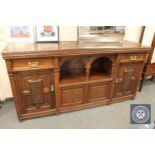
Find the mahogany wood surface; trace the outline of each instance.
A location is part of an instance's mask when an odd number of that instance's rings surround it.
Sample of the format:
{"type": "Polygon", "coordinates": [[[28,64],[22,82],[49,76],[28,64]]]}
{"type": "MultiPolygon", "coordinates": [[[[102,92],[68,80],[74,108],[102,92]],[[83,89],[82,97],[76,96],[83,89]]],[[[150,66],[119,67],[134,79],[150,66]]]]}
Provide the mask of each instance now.
{"type": "Polygon", "coordinates": [[[27,119],[35,117],[57,114],[74,110],[78,110],[112,103],[134,98],[137,90],[144,64],[146,63],[150,49],[150,48],[131,42],[125,41],[122,43],[92,43],[78,44],[78,42],[72,42],[48,43],[9,43],[2,54],[4,59],[6,60],[6,64],[14,97],[17,113],[19,120],[27,119]]]}
{"type": "Polygon", "coordinates": [[[105,54],[122,53],[126,53],[131,52],[129,53],[141,52],[145,52],[150,50],[150,48],[143,46],[139,44],[127,41],[120,43],[80,43],[73,41],[74,42],[69,42],[65,41],[67,42],[51,43],[9,43],[2,53],[4,59],[7,59],[12,58],[10,59],[19,58],[23,58],[28,57],[26,58],[39,57],[50,57],[48,56],[56,57],[60,56],[60,57],[68,55],[69,56],[71,56],[83,54],[87,55],[92,54],[101,54],[101,53],[105,54]]]}

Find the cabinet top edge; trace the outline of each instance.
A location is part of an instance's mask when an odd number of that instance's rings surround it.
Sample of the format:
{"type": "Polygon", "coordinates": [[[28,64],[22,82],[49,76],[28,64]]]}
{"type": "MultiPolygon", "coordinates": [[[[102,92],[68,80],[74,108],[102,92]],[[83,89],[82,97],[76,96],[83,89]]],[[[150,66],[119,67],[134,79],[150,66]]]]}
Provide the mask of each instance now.
{"type": "Polygon", "coordinates": [[[121,42],[123,43],[118,42],[108,43],[79,43],[75,41],[64,41],[66,42],[52,43],[8,43],[5,49],[3,50],[2,55],[4,59],[22,58],[31,57],[39,57],[54,56],[58,56],[77,55],[98,54],[102,54],[123,53],[144,52],[150,52],[151,48],[143,45],[132,42],[126,41],[121,42]]]}

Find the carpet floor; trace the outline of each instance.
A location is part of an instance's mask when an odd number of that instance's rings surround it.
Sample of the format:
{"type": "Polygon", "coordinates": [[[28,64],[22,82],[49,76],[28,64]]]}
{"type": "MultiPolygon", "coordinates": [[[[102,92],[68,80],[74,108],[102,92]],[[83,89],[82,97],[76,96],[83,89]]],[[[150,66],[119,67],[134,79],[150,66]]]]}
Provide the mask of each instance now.
{"type": "Polygon", "coordinates": [[[141,128],[141,125],[138,125],[130,124],[130,104],[151,104],[151,118],[153,122],[155,119],[155,83],[149,81],[145,81],[143,89],[141,93],[138,92],[135,100],[131,100],[112,104],[83,110],[65,113],[62,114],[58,116],[50,116],[28,120],[21,122],[18,121],[15,109],[14,103],[10,103],[3,105],[3,106],[0,110],[0,128],[5,128],[10,129],[14,128],[27,129],[60,129],[88,129],[92,128],[95,129],[99,128],[101,129],[105,128],[110,129],[136,129],[141,128]]]}

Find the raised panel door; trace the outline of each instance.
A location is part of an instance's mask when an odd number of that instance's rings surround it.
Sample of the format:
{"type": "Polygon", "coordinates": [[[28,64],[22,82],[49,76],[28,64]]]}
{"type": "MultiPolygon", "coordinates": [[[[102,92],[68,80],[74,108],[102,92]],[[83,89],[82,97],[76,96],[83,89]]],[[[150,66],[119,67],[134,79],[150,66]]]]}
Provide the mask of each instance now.
{"type": "Polygon", "coordinates": [[[141,64],[120,64],[120,67],[118,68],[117,75],[114,88],[114,97],[119,97],[133,94],[133,95],[135,94],[135,90],[137,87],[138,82],[136,81],[139,81],[139,73],[141,70],[141,64]]]}
{"type": "Polygon", "coordinates": [[[89,84],[89,101],[91,102],[95,102],[100,101],[109,100],[110,96],[110,94],[111,86],[109,82],[101,82],[103,83],[98,82],[98,83],[89,84]]]}
{"type": "Polygon", "coordinates": [[[34,71],[24,71],[16,72],[15,75],[15,80],[17,88],[18,93],[19,92],[21,108],[22,113],[26,113],[50,109],[55,108],[54,95],[54,94],[53,90],[51,92],[51,88],[53,89],[53,72],[50,70],[36,70],[34,71]]]}
{"type": "Polygon", "coordinates": [[[65,87],[61,88],[61,105],[62,107],[78,105],[83,104],[86,102],[86,86],[84,85],[80,85],[78,86],[73,86],[65,87]]]}

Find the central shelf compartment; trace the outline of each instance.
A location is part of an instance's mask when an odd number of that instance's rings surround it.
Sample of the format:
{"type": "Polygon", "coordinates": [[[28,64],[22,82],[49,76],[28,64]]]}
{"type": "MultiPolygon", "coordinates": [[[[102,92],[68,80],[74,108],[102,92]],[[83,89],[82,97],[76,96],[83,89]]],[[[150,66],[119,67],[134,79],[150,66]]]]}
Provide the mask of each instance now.
{"type": "Polygon", "coordinates": [[[96,58],[95,59],[94,61],[94,57],[92,57],[88,59],[83,59],[79,57],[75,58],[64,59],[64,62],[61,64],[60,69],[60,84],[66,84],[75,83],[88,82],[100,80],[101,81],[106,81],[111,79],[112,65],[112,61],[107,57],[102,57],[104,56],[96,58]],[[86,70],[87,62],[89,67],[90,60],[92,59],[92,61],[90,65],[91,67],[87,72],[86,74],[86,70]],[[85,60],[87,61],[84,61],[85,60]]]}
{"type": "Polygon", "coordinates": [[[106,79],[111,78],[112,64],[111,60],[109,58],[105,57],[102,57],[98,58],[92,62],[90,72],[89,80],[102,80],[106,79]]]}
{"type": "Polygon", "coordinates": [[[65,61],[62,65],[60,71],[60,83],[62,84],[71,83],[82,82],[86,80],[86,76],[85,65],[83,61],[79,58],[72,58],[70,59],[65,61]]]}

